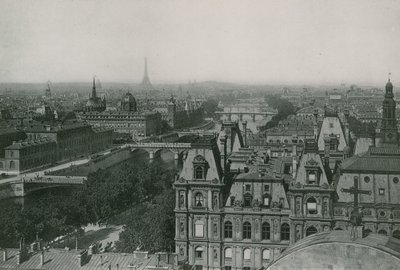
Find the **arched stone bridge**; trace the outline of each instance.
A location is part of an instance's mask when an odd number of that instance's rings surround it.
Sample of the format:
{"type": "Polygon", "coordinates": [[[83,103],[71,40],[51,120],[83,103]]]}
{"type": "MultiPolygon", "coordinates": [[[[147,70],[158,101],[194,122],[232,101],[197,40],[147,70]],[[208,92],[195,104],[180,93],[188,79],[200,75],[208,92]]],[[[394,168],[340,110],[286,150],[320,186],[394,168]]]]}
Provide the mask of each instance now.
{"type": "Polygon", "coordinates": [[[126,144],[121,147],[130,147],[132,152],[141,149],[147,151],[149,154],[149,158],[154,160],[155,154],[164,149],[171,151],[174,155],[174,160],[178,160],[180,155],[184,152],[192,148],[192,147],[191,143],[172,143],[166,142],[164,143],[152,142],[150,143],[126,144]]]}
{"type": "Polygon", "coordinates": [[[82,176],[62,176],[46,175],[35,177],[28,177],[22,176],[19,180],[7,183],[10,185],[13,196],[23,197],[30,193],[38,190],[51,188],[63,186],[76,186],[83,185],[86,181],[88,177],[82,176]]]}

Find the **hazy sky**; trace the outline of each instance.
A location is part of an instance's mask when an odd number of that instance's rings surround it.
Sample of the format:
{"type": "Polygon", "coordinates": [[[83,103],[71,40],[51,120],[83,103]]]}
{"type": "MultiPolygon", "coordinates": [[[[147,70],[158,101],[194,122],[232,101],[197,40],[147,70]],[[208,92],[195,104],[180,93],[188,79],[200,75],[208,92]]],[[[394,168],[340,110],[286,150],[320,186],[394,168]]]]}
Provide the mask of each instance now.
{"type": "Polygon", "coordinates": [[[198,1],[160,1],[84,0],[80,1],[0,0],[0,82],[90,81],[94,73],[103,81],[139,82],[143,75],[144,56],[148,57],[150,79],[154,82],[179,82],[212,80],[257,83],[348,83],[384,85],[388,72],[392,73],[392,82],[400,82],[400,1],[395,0],[357,1],[320,0],[288,1],[231,1],[206,0],[198,1]]]}

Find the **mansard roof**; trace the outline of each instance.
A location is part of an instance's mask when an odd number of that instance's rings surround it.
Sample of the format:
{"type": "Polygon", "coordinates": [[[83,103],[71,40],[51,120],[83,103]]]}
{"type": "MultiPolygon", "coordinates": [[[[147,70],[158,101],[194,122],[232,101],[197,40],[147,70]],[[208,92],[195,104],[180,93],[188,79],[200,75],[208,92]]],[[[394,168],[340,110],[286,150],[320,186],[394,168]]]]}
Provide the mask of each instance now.
{"type": "Polygon", "coordinates": [[[356,155],[343,161],[341,167],[341,171],[346,172],[373,172],[400,173],[400,147],[370,147],[367,152],[356,155]]]}

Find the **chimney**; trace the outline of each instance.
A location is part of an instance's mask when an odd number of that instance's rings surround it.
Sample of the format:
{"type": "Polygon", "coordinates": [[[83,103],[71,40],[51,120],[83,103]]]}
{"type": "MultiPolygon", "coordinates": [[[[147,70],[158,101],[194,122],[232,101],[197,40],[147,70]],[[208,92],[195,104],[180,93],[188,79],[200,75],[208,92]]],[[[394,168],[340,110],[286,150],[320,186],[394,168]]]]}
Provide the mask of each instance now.
{"type": "Polygon", "coordinates": [[[227,135],[224,136],[220,138],[220,142],[222,146],[221,161],[221,165],[223,169],[224,173],[226,171],[227,161],[227,135]]]}
{"type": "Polygon", "coordinates": [[[119,270],[119,264],[116,264],[116,269],[119,270]]]}
{"type": "Polygon", "coordinates": [[[318,139],[319,132],[318,129],[318,111],[319,110],[315,109],[313,114],[314,116],[313,129],[314,127],[314,135],[315,139],[318,139]]]}
{"type": "Polygon", "coordinates": [[[3,249],[3,262],[6,262],[8,258],[7,257],[7,249],[3,249]]]}
{"type": "Polygon", "coordinates": [[[368,132],[372,142],[372,146],[375,147],[376,145],[376,139],[375,128],[372,126],[370,126],[368,132]]]}
{"type": "Polygon", "coordinates": [[[325,165],[329,167],[330,151],[330,137],[328,136],[327,135],[324,139],[324,159],[325,165]]]}
{"type": "Polygon", "coordinates": [[[20,265],[23,261],[23,256],[22,251],[19,251],[16,256],[17,258],[17,264],[20,265]]]}
{"type": "Polygon", "coordinates": [[[349,122],[348,123],[349,117],[349,111],[347,108],[345,111],[344,109],[345,123],[345,134],[347,145],[350,145],[350,137],[349,122]]]}
{"type": "Polygon", "coordinates": [[[41,251],[40,256],[40,265],[44,265],[45,260],[44,255],[44,251],[41,251]]]}
{"type": "Polygon", "coordinates": [[[247,121],[243,121],[242,123],[243,131],[242,131],[244,136],[243,137],[244,143],[244,147],[247,147],[247,121]]]}

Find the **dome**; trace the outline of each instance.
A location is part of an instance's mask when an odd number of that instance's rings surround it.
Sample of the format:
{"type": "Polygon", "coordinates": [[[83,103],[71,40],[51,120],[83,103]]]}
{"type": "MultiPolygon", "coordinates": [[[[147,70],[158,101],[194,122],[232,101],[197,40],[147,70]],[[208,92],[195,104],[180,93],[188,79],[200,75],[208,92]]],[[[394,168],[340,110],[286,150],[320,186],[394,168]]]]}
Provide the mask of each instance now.
{"type": "Polygon", "coordinates": [[[121,109],[124,111],[131,111],[136,112],[137,110],[136,105],[136,101],[134,97],[131,93],[130,94],[129,92],[124,95],[123,96],[121,102],[121,109]]]}

